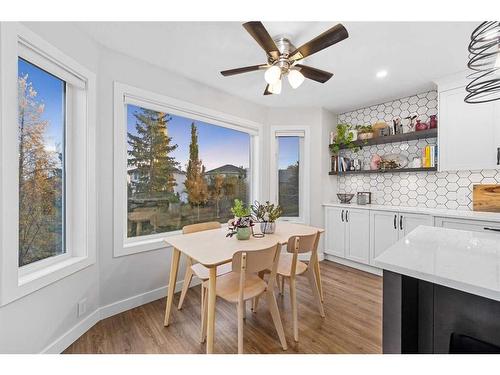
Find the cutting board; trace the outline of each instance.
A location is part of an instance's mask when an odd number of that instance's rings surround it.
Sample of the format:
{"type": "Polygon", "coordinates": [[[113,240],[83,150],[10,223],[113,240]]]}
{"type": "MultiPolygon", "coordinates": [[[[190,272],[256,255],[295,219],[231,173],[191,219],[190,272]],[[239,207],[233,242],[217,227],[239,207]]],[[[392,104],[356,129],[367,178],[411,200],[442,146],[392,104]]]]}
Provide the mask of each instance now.
{"type": "Polygon", "coordinates": [[[496,212],[500,212],[500,184],[479,184],[477,185],[473,185],[473,210],[475,211],[496,212]]]}

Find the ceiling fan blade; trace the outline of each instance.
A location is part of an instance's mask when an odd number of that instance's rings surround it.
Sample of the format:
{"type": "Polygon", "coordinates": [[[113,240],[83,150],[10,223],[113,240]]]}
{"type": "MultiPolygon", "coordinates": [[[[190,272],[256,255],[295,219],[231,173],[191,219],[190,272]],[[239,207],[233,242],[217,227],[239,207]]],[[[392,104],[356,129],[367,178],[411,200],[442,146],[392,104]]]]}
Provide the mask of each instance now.
{"type": "Polygon", "coordinates": [[[264,92],[263,95],[272,95],[272,92],[269,91],[269,84],[267,84],[264,92]]]}
{"type": "Polygon", "coordinates": [[[257,65],[244,67],[233,69],[223,71],[219,72],[224,76],[228,76],[245,73],[259,70],[267,67],[267,65],[265,64],[260,64],[262,65],[257,65]]]}
{"type": "Polygon", "coordinates": [[[324,49],[345,39],[349,36],[347,31],[342,24],[338,24],[298,48],[290,54],[290,60],[298,60],[304,58],[324,49]]]}
{"type": "Polygon", "coordinates": [[[327,82],[333,75],[333,73],[332,73],[315,68],[299,64],[296,64],[295,67],[300,68],[300,72],[307,78],[318,82],[323,83],[327,82]]]}
{"type": "Polygon", "coordinates": [[[275,43],[267,31],[263,24],[259,21],[251,21],[243,24],[243,26],[247,31],[266,52],[269,56],[275,60],[277,60],[280,54],[278,49],[275,43]]]}

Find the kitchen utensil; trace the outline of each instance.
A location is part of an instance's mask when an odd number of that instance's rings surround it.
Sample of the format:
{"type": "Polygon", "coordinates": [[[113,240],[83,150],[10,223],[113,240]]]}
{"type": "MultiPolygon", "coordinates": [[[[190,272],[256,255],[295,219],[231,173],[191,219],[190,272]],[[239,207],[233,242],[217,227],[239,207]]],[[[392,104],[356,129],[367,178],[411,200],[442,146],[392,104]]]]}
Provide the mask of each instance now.
{"type": "Polygon", "coordinates": [[[362,205],[371,204],[371,192],[358,192],[357,195],[357,204],[362,205]]]}
{"type": "Polygon", "coordinates": [[[473,187],[473,210],[475,211],[496,212],[500,212],[500,184],[474,184],[473,187]]]}
{"type": "Polygon", "coordinates": [[[350,203],[351,200],[354,196],[354,194],[350,193],[337,193],[337,196],[340,202],[340,203],[344,203],[346,204],[350,203]]]}

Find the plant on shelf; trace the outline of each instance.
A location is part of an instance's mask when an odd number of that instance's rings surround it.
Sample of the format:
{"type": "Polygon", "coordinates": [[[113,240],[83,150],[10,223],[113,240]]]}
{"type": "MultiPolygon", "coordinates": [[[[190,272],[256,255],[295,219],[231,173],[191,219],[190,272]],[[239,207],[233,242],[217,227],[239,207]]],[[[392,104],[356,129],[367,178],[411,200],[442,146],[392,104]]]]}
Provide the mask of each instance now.
{"type": "Polygon", "coordinates": [[[276,205],[267,201],[263,205],[257,201],[251,207],[254,216],[261,224],[261,232],[265,234],[270,234],[274,233],[276,224],[275,221],[282,215],[283,211],[281,205],[276,205]]]}
{"type": "Polygon", "coordinates": [[[358,139],[366,141],[368,139],[374,138],[373,137],[373,127],[370,125],[360,125],[356,127],[356,128],[358,132],[358,139]]]}
{"type": "Polygon", "coordinates": [[[249,240],[251,233],[251,228],[254,224],[253,220],[251,216],[251,208],[243,203],[241,200],[235,198],[233,208],[232,206],[231,211],[235,217],[229,221],[229,229],[232,231],[227,235],[230,236],[236,234],[238,240],[249,240]]]}
{"type": "Polygon", "coordinates": [[[333,155],[338,155],[341,148],[342,149],[353,149],[356,153],[359,149],[359,147],[353,143],[356,140],[353,131],[354,130],[351,125],[347,124],[337,124],[337,131],[333,143],[329,145],[330,150],[333,155]]]}

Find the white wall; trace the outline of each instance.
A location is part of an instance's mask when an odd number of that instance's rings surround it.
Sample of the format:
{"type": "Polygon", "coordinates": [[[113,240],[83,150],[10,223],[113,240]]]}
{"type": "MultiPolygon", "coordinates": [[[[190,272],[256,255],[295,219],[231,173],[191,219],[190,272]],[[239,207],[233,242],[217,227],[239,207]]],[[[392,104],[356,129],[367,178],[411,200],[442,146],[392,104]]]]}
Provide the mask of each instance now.
{"type": "MultiPolygon", "coordinates": [[[[34,353],[42,351],[48,344],[53,342],[88,316],[99,307],[99,278],[98,263],[85,269],[0,308],[0,353],[34,353]],[[87,314],[81,317],[77,317],[77,303],[83,298],[87,298],[87,314]]],[[[71,24],[63,23],[26,23],[28,27],[64,52],[72,57],[92,71],[96,72],[98,68],[99,51],[97,47],[71,24]]]]}
{"type": "MultiPolygon", "coordinates": [[[[311,130],[311,163],[310,182],[311,186],[310,211],[311,224],[323,226],[322,202],[334,196],[336,180],[328,175],[329,161],[327,146],[328,134],[337,122],[334,114],[320,108],[270,109],[248,102],[137,60],[109,50],[91,41],[70,23],[27,23],[29,28],[97,74],[98,86],[97,108],[98,244],[98,260],[96,264],[12,303],[0,308],[0,353],[32,353],[39,352],[87,318],[81,326],[120,310],[115,303],[140,295],[144,296],[129,302],[129,306],[163,296],[167,282],[171,255],[171,251],[164,249],[116,258],[113,255],[113,81],[118,81],[260,123],[265,124],[263,151],[264,161],[269,159],[269,127],[275,125],[308,125],[311,130]],[[87,314],[77,318],[77,302],[83,298],[87,298],[87,314]]],[[[269,174],[268,163],[263,163],[261,187],[263,201],[269,197],[269,174]]]]}

